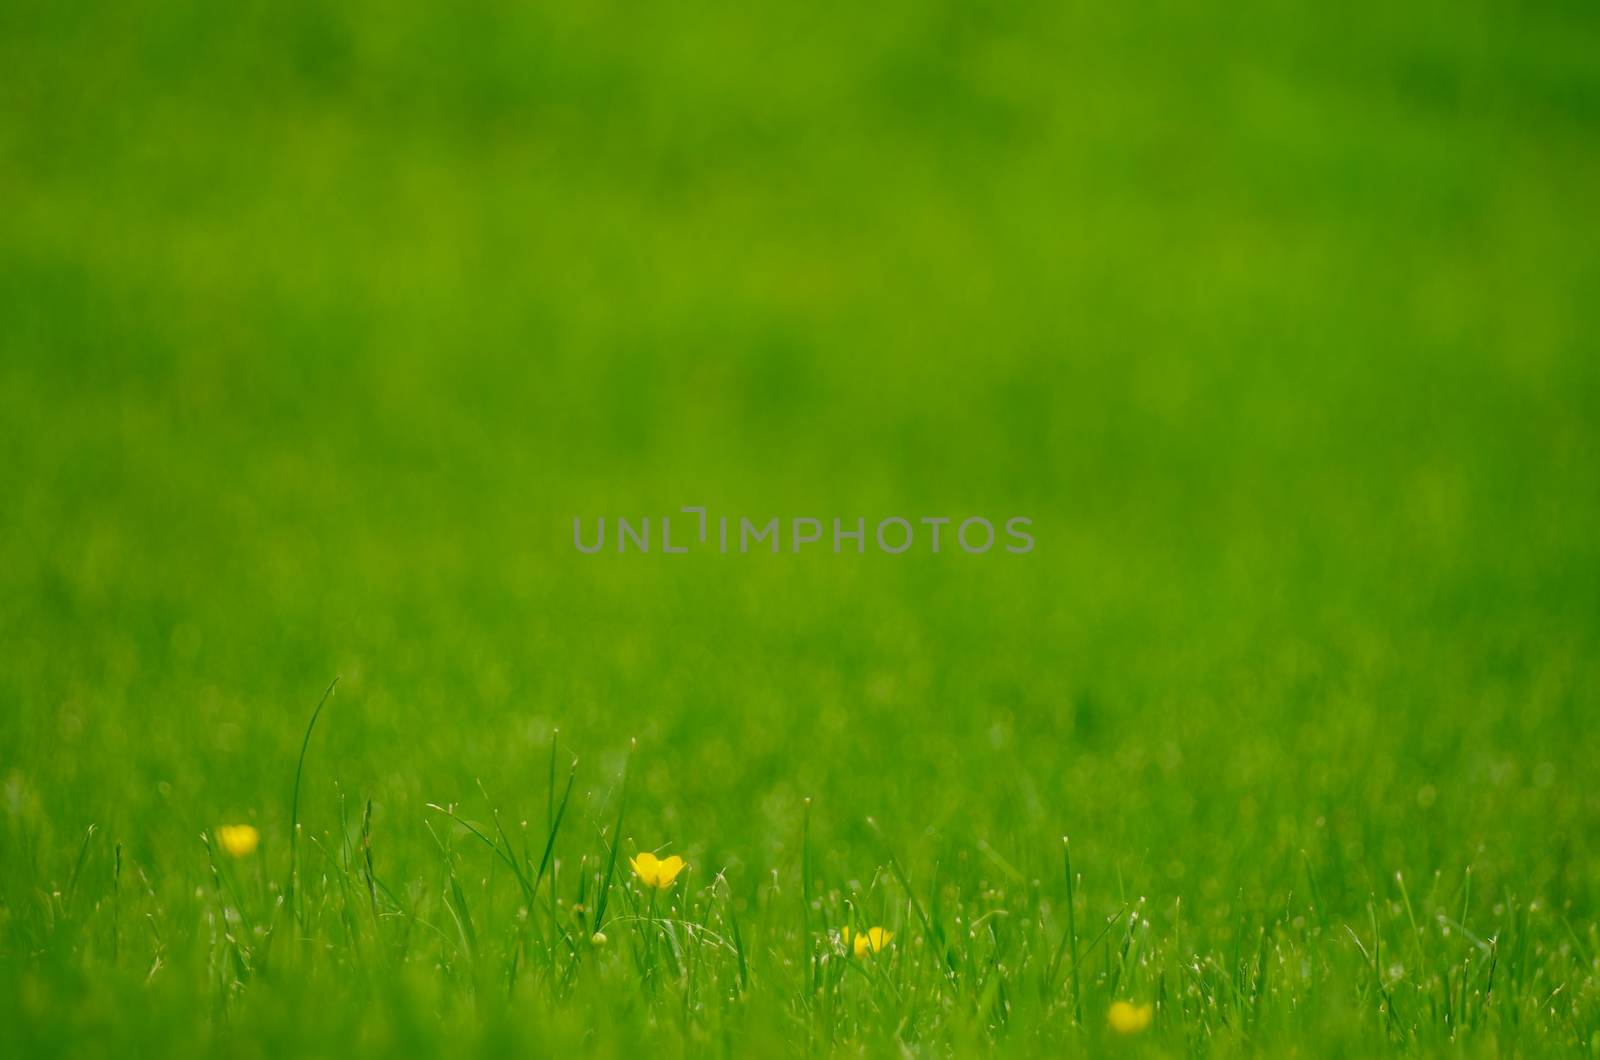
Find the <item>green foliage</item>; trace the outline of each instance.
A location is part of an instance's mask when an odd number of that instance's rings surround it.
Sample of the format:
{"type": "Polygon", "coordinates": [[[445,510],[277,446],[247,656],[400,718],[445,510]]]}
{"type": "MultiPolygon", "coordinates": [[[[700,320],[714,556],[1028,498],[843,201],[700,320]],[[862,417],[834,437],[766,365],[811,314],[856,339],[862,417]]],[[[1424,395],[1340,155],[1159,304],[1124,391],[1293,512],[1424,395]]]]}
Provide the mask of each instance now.
{"type": "Polygon", "coordinates": [[[242,1055],[899,1052],[1406,1053],[1600,1051],[1600,736],[1600,252],[1600,24],[1589,4],[815,5],[768,11],[742,6],[21,3],[0,12],[0,1056],[242,1055]],[[1032,554],[578,554],[571,519],[674,514],[686,504],[734,517],[1031,516],[1032,554]],[[640,849],[682,854],[692,867],[666,892],[642,892],[627,865],[640,849]],[[1112,1042],[1104,1015],[1117,998],[1156,1006],[1149,1029],[1112,1042]],[[213,838],[230,822],[260,828],[260,850],[234,859],[213,838]],[[841,935],[883,925],[891,945],[858,960],[841,935]]]}

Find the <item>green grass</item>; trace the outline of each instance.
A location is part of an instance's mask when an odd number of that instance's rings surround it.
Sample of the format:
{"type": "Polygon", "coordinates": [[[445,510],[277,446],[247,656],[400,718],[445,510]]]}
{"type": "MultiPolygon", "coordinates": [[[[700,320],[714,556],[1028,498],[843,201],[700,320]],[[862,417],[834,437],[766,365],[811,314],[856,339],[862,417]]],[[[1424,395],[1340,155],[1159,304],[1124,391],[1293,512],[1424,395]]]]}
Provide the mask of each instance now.
{"type": "Polygon", "coordinates": [[[0,1056],[728,1054],[1600,1054],[1600,312],[1600,21],[1588,5],[1011,5],[611,6],[22,3],[0,15],[0,1056]],[[662,516],[694,503],[731,517],[1031,516],[1032,554],[577,554],[571,518],[662,516]],[[653,899],[628,869],[639,850],[681,853],[691,868],[653,899]],[[1149,1029],[1119,1038],[1105,1017],[1114,999],[1155,1006],[1149,1029]],[[849,956],[840,934],[882,924],[894,937],[875,957],[849,956]],[[235,860],[215,838],[231,822],[260,828],[261,849],[235,860]]]}

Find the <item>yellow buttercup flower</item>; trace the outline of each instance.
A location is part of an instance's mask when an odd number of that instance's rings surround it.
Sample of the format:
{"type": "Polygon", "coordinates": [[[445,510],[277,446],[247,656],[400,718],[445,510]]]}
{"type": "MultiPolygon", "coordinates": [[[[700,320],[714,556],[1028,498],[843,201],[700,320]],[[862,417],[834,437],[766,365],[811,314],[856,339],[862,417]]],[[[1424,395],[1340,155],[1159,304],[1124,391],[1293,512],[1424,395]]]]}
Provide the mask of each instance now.
{"type": "Polygon", "coordinates": [[[223,850],[233,857],[240,858],[253,853],[259,845],[259,832],[255,827],[248,825],[225,825],[219,827],[216,832],[219,843],[223,850]]]}
{"type": "Polygon", "coordinates": [[[886,947],[893,937],[893,933],[881,927],[873,927],[862,933],[852,936],[851,928],[847,926],[842,929],[842,938],[848,944],[852,944],[852,951],[855,957],[863,957],[871,953],[876,954],[886,947]]]}
{"type": "Polygon", "coordinates": [[[1122,1034],[1134,1034],[1144,1030],[1150,1024],[1153,1014],[1152,1005],[1135,1006],[1127,1001],[1116,1001],[1110,1007],[1108,1014],[1108,1023],[1115,1032],[1122,1034]]]}
{"type": "Polygon", "coordinates": [[[636,875],[645,886],[660,889],[668,888],[687,865],[681,857],[674,855],[659,860],[653,853],[645,851],[630,859],[630,863],[636,875]]]}

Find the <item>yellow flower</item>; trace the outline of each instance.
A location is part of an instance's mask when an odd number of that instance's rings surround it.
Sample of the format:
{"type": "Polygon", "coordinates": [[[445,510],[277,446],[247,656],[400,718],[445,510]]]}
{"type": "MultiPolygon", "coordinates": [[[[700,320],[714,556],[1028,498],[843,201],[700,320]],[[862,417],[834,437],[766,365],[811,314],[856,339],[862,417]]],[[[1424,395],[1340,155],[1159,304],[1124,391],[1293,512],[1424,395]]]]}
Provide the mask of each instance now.
{"type": "MultiPolygon", "coordinates": [[[[871,953],[876,954],[886,947],[893,937],[893,933],[881,927],[874,927],[854,936],[852,949],[855,957],[863,957],[871,953]]],[[[842,938],[848,944],[852,943],[852,930],[847,926],[842,929],[842,938]]]]}
{"type": "Polygon", "coordinates": [[[645,851],[630,859],[630,863],[636,875],[645,886],[661,889],[668,888],[687,865],[681,857],[674,855],[659,860],[653,853],[645,851]]]}
{"type": "Polygon", "coordinates": [[[1135,1006],[1127,1001],[1116,1001],[1110,1007],[1108,1014],[1108,1022],[1113,1030],[1121,1034],[1134,1034],[1144,1030],[1151,1022],[1153,1010],[1151,1005],[1135,1006]]]}
{"type": "Polygon", "coordinates": [[[255,827],[248,825],[223,825],[218,828],[216,834],[222,849],[232,856],[238,858],[244,857],[254,852],[259,844],[259,832],[255,827]]]}

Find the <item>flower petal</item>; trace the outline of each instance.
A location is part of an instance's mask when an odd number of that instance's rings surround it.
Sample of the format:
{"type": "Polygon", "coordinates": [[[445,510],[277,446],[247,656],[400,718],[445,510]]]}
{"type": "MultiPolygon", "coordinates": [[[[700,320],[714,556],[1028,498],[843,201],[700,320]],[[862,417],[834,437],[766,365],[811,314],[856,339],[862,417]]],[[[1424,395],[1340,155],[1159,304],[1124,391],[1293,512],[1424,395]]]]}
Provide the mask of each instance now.
{"type": "Polygon", "coordinates": [[[648,852],[643,852],[635,857],[630,858],[630,863],[636,875],[645,886],[656,887],[659,873],[657,861],[654,855],[648,852]]]}
{"type": "Polygon", "coordinates": [[[1153,1007],[1148,1004],[1137,1007],[1127,1001],[1116,1001],[1110,1007],[1108,1014],[1108,1023],[1114,1031],[1123,1034],[1133,1034],[1142,1031],[1150,1024],[1153,1014],[1153,1007]]]}

